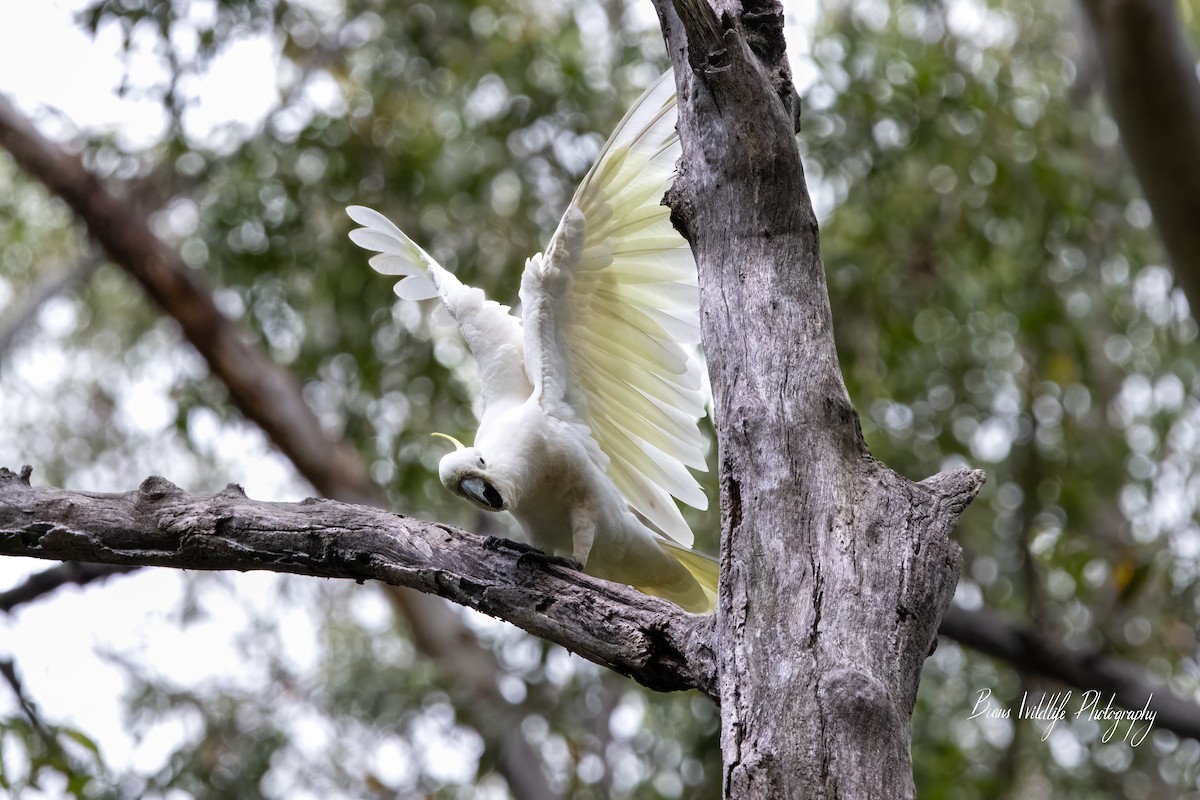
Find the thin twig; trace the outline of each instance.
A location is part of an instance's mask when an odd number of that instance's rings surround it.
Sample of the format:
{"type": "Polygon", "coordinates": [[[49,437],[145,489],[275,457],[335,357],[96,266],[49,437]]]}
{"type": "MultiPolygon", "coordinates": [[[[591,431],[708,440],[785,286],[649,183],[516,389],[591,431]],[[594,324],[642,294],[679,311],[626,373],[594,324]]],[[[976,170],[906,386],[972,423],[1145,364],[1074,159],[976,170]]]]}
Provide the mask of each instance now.
{"type": "Polygon", "coordinates": [[[66,562],[32,575],[16,586],[0,593],[0,611],[9,612],[19,606],[50,594],[67,585],[75,585],[84,586],[94,582],[106,580],[112,576],[129,573],[141,569],[137,566],[71,562],[66,562]]]}
{"type": "Polygon", "coordinates": [[[35,706],[25,693],[13,661],[9,659],[0,659],[0,672],[9,686],[19,706],[34,730],[49,749],[54,750],[58,749],[58,743],[41,720],[35,706]]]}

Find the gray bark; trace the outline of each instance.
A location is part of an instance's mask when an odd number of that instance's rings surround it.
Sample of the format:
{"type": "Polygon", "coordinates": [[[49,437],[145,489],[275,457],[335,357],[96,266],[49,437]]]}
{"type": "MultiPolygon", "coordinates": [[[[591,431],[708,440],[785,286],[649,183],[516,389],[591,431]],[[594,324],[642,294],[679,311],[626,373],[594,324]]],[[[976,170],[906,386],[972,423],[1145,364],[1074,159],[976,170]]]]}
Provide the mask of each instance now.
{"type": "Polygon", "coordinates": [[[565,568],[521,558],[527,552],[503,541],[488,547],[480,537],[443,524],[425,522],[365,506],[313,499],[294,504],[251,501],[236,484],[215,495],[189,494],[160,477],[149,477],[137,490],[119,494],[75,492],[30,485],[28,471],[18,475],[0,467],[0,555],[199,570],[266,570],[322,577],[378,581],[434,594],[505,620],[659,691],[697,688],[713,695],[712,618],[688,614],[669,602],[565,568]]]}
{"type": "MultiPolygon", "coordinates": [[[[1114,694],[1118,703],[1127,708],[1141,708],[1149,697],[1150,707],[1157,713],[1156,726],[1193,739],[1200,739],[1200,706],[1170,690],[1167,686],[1149,679],[1142,668],[1101,653],[1073,650],[1027,626],[1003,619],[994,612],[951,608],[943,619],[938,633],[996,659],[1028,675],[1043,677],[1082,689],[1114,694]]],[[[422,637],[420,648],[443,664],[455,686],[477,701],[495,696],[495,670],[482,668],[476,660],[458,658],[458,628],[424,626],[413,633],[422,637]]],[[[71,561],[32,575],[27,581],[0,594],[0,611],[6,612],[68,584],[84,585],[135,570],[138,566],[71,561]]],[[[511,739],[505,726],[513,721],[487,711],[489,703],[484,705],[475,724],[481,727],[496,726],[497,741],[511,739]]],[[[54,525],[58,509],[46,506],[36,510],[41,516],[32,524],[54,525]]],[[[436,602],[436,598],[413,592],[389,594],[395,602],[413,602],[414,598],[436,602]]],[[[715,664],[696,668],[706,683],[715,686],[715,664]]],[[[535,789],[513,790],[517,797],[535,797],[535,789]]],[[[421,614],[421,608],[404,610],[405,615],[421,614]]],[[[5,493],[0,488],[0,503],[8,503],[5,493]]],[[[0,517],[9,513],[0,507],[0,517]]]]}
{"type": "Polygon", "coordinates": [[[717,630],[725,796],[732,798],[891,798],[912,796],[910,721],[921,669],[957,582],[961,550],[947,537],[960,514],[982,485],[983,473],[963,470],[915,484],[870,458],[838,367],[815,220],[795,139],[798,108],[784,52],[781,6],[774,2],[721,3],[715,12],[705,0],[655,0],[675,71],[680,102],[681,169],[668,200],[675,224],[689,237],[699,265],[702,322],[718,432],[723,536],[717,630]]]}

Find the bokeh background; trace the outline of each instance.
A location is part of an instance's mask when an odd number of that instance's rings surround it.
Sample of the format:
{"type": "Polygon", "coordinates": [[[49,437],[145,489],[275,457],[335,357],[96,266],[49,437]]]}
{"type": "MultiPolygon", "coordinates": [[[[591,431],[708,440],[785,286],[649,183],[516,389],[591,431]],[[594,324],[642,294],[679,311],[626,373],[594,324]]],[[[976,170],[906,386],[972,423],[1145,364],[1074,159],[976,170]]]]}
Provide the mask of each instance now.
{"type": "MultiPolygon", "coordinates": [[[[803,105],[802,151],[817,212],[843,371],[874,455],[914,480],[964,464],[986,469],[990,480],[955,534],[966,555],[956,603],[1026,621],[1071,647],[1123,657],[1186,698],[1200,699],[1196,642],[1200,417],[1197,326],[1172,274],[1104,103],[1099,71],[1079,10],[1066,0],[830,0],[819,5],[787,1],[792,62],[803,105]]],[[[481,531],[489,524],[438,484],[436,429],[471,439],[474,368],[454,330],[431,320],[428,305],[401,304],[348,239],[347,203],[382,209],[460,278],[513,303],[524,258],[544,245],[575,185],[626,106],[668,66],[649,0],[439,0],[211,0],[0,3],[0,86],[45,134],[74,151],[116,192],[135,199],[247,338],[295,375],[324,426],[353,445],[396,510],[481,531]]],[[[718,711],[699,694],[655,694],[505,625],[462,609],[453,613],[494,659],[496,692],[482,697],[428,650],[380,588],[303,578],[146,570],[82,588],[71,586],[0,614],[0,659],[12,660],[12,679],[0,685],[0,789],[21,798],[719,797],[718,711]],[[535,779],[524,790],[498,765],[508,738],[525,741],[535,779]],[[500,734],[479,720],[494,714],[514,722],[500,734]]],[[[68,208],[0,151],[0,466],[33,465],[34,481],[83,490],[127,491],[152,473],[199,492],[238,482],[256,499],[300,499],[314,490],[229,401],[228,392],[135,283],[91,244],[68,208]]],[[[1158,729],[1136,748],[1076,719],[1056,726],[968,717],[980,689],[1014,706],[1024,692],[1062,689],[944,639],[927,663],[912,729],[917,792],[924,798],[1200,798],[1200,743],[1158,729]]],[[[47,567],[45,563],[0,560],[0,591],[47,567]]],[[[716,551],[716,513],[692,516],[700,548],[716,551]]],[[[1195,0],[1180,9],[1195,42],[1195,0]]]]}

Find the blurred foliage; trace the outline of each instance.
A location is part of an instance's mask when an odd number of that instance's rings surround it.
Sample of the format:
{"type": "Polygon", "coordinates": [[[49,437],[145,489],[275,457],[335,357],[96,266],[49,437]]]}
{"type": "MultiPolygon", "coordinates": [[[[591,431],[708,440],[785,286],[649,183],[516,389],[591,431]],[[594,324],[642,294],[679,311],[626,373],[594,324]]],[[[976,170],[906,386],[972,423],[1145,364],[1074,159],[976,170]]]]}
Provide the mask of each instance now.
{"type": "MultiPolygon", "coordinates": [[[[1169,271],[1101,100],[1079,23],[1064,0],[845,1],[830,3],[795,63],[804,102],[803,153],[817,210],[843,369],[874,455],[913,479],[966,463],[986,469],[990,481],[956,533],[966,553],[957,602],[1027,619],[1068,644],[1128,657],[1185,695],[1197,696],[1197,480],[1192,456],[1200,439],[1196,325],[1169,271]]],[[[630,100],[666,66],[653,16],[633,0],[409,2],[232,0],[202,3],[94,2],[78,21],[98,36],[115,30],[130,66],[125,88],[163,104],[165,135],[149,150],[127,146],[117,131],[89,134],[79,145],[94,170],[131,187],[244,332],[305,381],[305,394],[325,424],[354,442],[399,509],[479,529],[480,519],[438,485],[432,429],[471,438],[470,362],[454,330],[432,325],[428,308],[398,303],[345,237],[349,202],[379,207],[456,273],[502,302],[514,302],[522,260],[545,243],[570,192],[630,100]],[[233,124],[207,131],[198,121],[194,82],[233,42],[268,35],[280,59],[277,100],[257,127],[233,124]],[[135,66],[148,51],[160,62],[157,74],[135,66]]],[[[89,760],[50,760],[21,716],[0,720],[0,765],[6,788],[31,790],[47,771],[58,773],[77,796],[208,797],[504,797],[507,791],[478,735],[457,718],[461,697],[416,651],[373,590],[280,578],[277,600],[317,632],[311,659],[291,658],[278,607],[257,611],[237,639],[246,685],[179,684],[126,656],[130,735],[147,741],[170,729],[175,745],[156,769],[115,772],[89,760]]],[[[154,471],[197,491],[240,480],[257,496],[299,496],[308,490],[225,400],[224,391],[117,269],[105,267],[73,294],[52,300],[0,364],[4,442],[46,482],[95,490],[124,489],[154,471]]],[[[1139,747],[1100,741],[1101,729],[1082,720],[1058,725],[1045,742],[1036,724],[967,718],[979,689],[1007,704],[1049,688],[945,641],[927,665],[914,721],[914,766],[921,797],[1181,797],[1198,792],[1200,745],[1158,731],[1139,747]]],[[[696,695],[654,695],[495,621],[466,616],[502,664],[501,693],[525,713],[520,731],[540,754],[553,787],[572,797],[718,797],[717,710],[696,695]]],[[[89,256],[67,209],[0,159],[0,321],[38,279],[89,256]]],[[[186,631],[238,599],[229,581],[190,579],[177,622],[186,631]]],[[[701,543],[715,551],[716,513],[697,518],[701,543]]]]}
{"type": "Polygon", "coordinates": [[[120,797],[109,788],[105,788],[107,773],[98,745],[82,732],[67,726],[56,725],[47,727],[38,720],[13,715],[0,717],[0,751],[7,756],[0,764],[0,790],[13,791],[17,797],[25,789],[41,791],[53,796],[79,798],[97,798],[120,797]]]}

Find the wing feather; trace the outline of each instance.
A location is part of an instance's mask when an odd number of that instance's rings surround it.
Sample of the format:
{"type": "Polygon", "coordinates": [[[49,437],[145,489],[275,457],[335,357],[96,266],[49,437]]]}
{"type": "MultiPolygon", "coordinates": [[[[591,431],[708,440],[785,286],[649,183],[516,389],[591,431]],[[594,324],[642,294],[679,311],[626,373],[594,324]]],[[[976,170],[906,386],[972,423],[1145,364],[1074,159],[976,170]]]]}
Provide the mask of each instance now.
{"type": "MultiPolygon", "coordinates": [[[[630,366],[605,353],[594,352],[580,359],[581,370],[594,370],[594,374],[605,376],[614,381],[636,388],[638,394],[654,399],[664,414],[673,414],[680,408],[686,408],[696,404],[703,406],[703,396],[700,390],[683,388],[658,375],[631,382],[629,376],[630,366]]],[[[694,424],[694,419],[685,414],[683,418],[688,420],[687,424],[694,424]]],[[[590,379],[585,375],[585,381],[590,379]]]]}
{"type": "Polygon", "coordinates": [[[521,292],[525,318],[527,370],[545,408],[586,424],[607,460],[607,473],[632,508],[658,530],[688,547],[694,539],[674,499],[704,509],[708,501],[690,469],[705,470],[704,442],[696,423],[704,414],[703,372],[696,345],[699,340],[698,295],[695,263],[688,243],[674,230],[661,199],[674,174],[679,151],[672,80],[669,72],[628,113],[579,187],[545,254],[528,261],[521,292]]]}
{"type": "Polygon", "coordinates": [[[509,312],[508,307],[486,299],[482,290],[464,285],[451,273],[446,270],[388,219],[378,212],[362,206],[350,206],[346,211],[352,219],[363,227],[350,231],[351,240],[362,247],[379,253],[369,259],[369,264],[382,274],[406,276],[395,285],[396,295],[407,300],[422,300],[439,297],[455,321],[478,365],[485,416],[503,403],[524,401],[533,391],[525,373],[523,332],[520,320],[509,312]]]}

